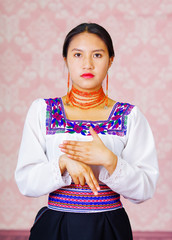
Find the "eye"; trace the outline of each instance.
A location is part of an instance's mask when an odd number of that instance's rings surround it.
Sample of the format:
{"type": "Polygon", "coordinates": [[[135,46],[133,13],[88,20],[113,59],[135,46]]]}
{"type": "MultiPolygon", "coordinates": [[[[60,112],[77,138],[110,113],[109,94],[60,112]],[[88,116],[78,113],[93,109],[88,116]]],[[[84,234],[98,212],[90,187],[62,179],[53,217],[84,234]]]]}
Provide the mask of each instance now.
{"type": "Polygon", "coordinates": [[[81,53],[75,53],[74,56],[77,57],[81,57],[81,53]]]}
{"type": "Polygon", "coordinates": [[[94,56],[96,58],[101,58],[102,56],[103,55],[99,53],[95,53],[94,56]]]}

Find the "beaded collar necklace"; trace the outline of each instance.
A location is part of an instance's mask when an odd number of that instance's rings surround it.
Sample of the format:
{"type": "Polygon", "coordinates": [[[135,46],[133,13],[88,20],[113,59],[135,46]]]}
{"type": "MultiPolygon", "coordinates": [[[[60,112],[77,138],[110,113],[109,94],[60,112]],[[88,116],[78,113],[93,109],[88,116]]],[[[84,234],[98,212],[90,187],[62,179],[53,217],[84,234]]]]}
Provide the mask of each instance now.
{"type": "Polygon", "coordinates": [[[69,94],[69,100],[73,106],[75,106],[82,109],[88,109],[93,108],[101,104],[106,101],[106,96],[104,92],[102,86],[99,90],[91,92],[84,92],[77,89],[72,86],[72,88],[69,94]]]}

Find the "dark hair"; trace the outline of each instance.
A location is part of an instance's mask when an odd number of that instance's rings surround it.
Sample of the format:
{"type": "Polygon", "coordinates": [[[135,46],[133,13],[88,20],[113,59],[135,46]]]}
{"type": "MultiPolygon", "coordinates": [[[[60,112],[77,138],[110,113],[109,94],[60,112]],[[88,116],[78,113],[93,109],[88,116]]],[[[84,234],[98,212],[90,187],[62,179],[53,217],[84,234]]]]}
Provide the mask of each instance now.
{"type": "Polygon", "coordinates": [[[108,32],[101,26],[95,23],[82,23],[71,30],[67,35],[64,42],[63,49],[63,57],[67,57],[67,54],[69,45],[73,38],[75,36],[78,34],[85,32],[86,32],[90,33],[95,34],[103,40],[106,45],[108,49],[109,55],[109,57],[114,57],[115,53],[114,52],[112,40],[108,32]]]}

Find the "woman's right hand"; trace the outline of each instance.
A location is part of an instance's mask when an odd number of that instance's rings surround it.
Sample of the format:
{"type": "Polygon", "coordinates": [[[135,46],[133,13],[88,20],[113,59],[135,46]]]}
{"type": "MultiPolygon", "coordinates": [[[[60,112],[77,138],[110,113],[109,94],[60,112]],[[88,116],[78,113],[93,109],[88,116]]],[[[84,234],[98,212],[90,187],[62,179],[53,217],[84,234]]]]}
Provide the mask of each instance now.
{"type": "Polygon", "coordinates": [[[81,162],[76,161],[69,158],[68,158],[66,154],[62,154],[59,160],[59,164],[62,175],[64,171],[67,170],[70,175],[72,179],[75,184],[85,185],[86,182],[95,195],[99,194],[98,193],[98,189],[99,191],[100,189],[97,179],[96,179],[92,170],[89,166],[81,162]]]}

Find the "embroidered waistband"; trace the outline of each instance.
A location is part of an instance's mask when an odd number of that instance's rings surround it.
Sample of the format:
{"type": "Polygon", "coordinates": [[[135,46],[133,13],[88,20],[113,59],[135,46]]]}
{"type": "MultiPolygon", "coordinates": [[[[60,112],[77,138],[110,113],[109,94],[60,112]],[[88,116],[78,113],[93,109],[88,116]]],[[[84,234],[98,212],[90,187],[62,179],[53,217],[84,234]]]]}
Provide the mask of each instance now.
{"type": "Polygon", "coordinates": [[[118,208],[122,208],[122,204],[120,200],[120,195],[115,192],[114,192],[108,187],[106,185],[100,184],[100,190],[96,196],[95,196],[87,184],[83,186],[72,183],[71,185],[57,190],[49,194],[48,204],[48,208],[60,211],[73,212],[99,212],[118,209],[118,208]]]}

